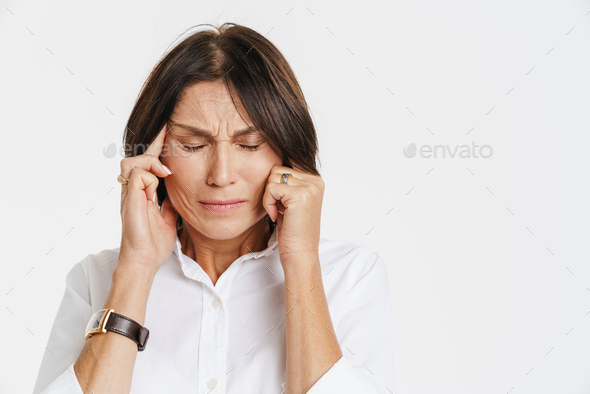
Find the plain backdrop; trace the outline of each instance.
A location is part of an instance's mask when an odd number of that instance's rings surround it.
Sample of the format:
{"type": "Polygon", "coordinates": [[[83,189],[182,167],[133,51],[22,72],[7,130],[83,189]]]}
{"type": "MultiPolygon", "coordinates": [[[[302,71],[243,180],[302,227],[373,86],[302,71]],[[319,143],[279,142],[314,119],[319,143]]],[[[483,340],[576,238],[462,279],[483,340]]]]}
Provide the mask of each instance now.
{"type": "Polygon", "coordinates": [[[350,240],[378,251],[387,263],[394,306],[395,394],[460,393],[498,394],[590,393],[590,318],[589,211],[590,5],[589,1],[373,1],[354,2],[244,1],[25,2],[4,0],[0,9],[0,111],[2,123],[2,220],[0,288],[0,393],[31,393],[64,287],[66,273],[86,255],[120,246],[119,154],[109,158],[103,152],[111,143],[120,149],[123,129],[141,87],[154,65],[187,28],[200,23],[220,24],[227,21],[243,24],[265,35],[283,52],[296,74],[306,96],[320,139],[321,174],[326,183],[322,212],[322,238],[350,240]],[[427,152],[437,148],[437,158],[427,152]]]}

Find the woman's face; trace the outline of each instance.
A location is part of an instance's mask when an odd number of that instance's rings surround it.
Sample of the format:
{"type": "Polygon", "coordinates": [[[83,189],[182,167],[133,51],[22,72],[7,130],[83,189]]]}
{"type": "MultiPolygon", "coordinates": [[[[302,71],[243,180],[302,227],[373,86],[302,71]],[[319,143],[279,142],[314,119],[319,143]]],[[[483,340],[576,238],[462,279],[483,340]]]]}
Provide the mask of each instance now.
{"type": "Polygon", "coordinates": [[[224,83],[202,82],[186,89],[168,122],[168,130],[161,156],[161,162],[175,174],[166,178],[166,188],[173,206],[186,222],[206,236],[213,239],[231,239],[242,233],[262,219],[267,213],[262,205],[262,198],[271,168],[276,164],[281,165],[281,161],[256,130],[238,136],[236,132],[253,126],[235,91],[232,95],[244,121],[237,111],[224,83]],[[224,201],[235,199],[246,201],[237,208],[227,211],[217,210],[213,207],[205,205],[201,201],[216,200],[224,201]]]}

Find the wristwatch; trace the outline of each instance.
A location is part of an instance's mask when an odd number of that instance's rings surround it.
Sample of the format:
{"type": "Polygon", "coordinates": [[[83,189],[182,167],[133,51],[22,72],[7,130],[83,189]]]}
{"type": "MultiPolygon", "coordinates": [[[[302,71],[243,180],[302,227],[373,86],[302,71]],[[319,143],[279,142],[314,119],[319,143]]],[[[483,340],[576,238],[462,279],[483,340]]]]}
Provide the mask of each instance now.
{"type": "Polygon", "coordinates": [[[85,336],[85,340],[88,340],[91,336],[108,331],[112,331],[127,337],[137,343],[138,347],[138,351],[144,351],[149,335],[149,330],[133,320],[123,315],[114,312],[114,309],[110,309],[102,309],[94,313],[90,319],[86,328],[85,336]]]}

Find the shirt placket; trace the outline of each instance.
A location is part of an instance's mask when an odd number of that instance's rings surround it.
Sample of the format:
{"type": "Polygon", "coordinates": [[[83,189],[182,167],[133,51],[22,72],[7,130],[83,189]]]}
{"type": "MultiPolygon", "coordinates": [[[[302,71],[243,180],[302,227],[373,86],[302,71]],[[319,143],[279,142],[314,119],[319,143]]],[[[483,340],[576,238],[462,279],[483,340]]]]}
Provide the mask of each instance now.
{"type": "Polygon", "coordinates": [[[229,297],[232,282],[241,262],[250,259],[258,259],[272,254],[277,243],[275,231],[264,251],[257,253],[242,256],[231,265],[218,281],[217,286],[213,286],[203,270],[196,264],[191,264],[186,261],[181,251],[180,241],[177,237],[174,253],[178,258],[185,276],[199,282],[202,288],[202,312],[198,359],[198,394],[207,394],[226,393],[226,376],[233,367],[226,371],[227,367],[228,322],[227,309],[225,302],[229,297]]]}
{"type": "Polygon", "coordinates": [[[200,283],[203,287],[203,304],[202,308],[203,314],[201,322],[201,334],[199,350],[199,394],[212,394],[225,393],[225,375],[227,344],[227,318],[225,312],[225,307],[221,298],[215,291],[204,283],[200,283]]]}

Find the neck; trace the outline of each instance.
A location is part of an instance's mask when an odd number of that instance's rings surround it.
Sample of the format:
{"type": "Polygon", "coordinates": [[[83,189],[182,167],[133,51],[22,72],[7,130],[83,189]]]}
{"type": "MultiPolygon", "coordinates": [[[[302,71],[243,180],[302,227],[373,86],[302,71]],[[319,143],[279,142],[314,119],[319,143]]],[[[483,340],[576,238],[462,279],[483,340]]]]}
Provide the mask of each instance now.
{"type": "Polygon", "coordinates": [[[231,239],[223,240],[213,239],[206,236],[194,228],[184,220],[182,228],[178,231],[178,235],[181,245],[182,253],[196,261],[210,277],[214,286],[218,279],[225,270],[236,260],[241,256],[251,252],[257,252],[266,248],[271,234],[267,216],[245,231],[241,234],[231,239]]]}

